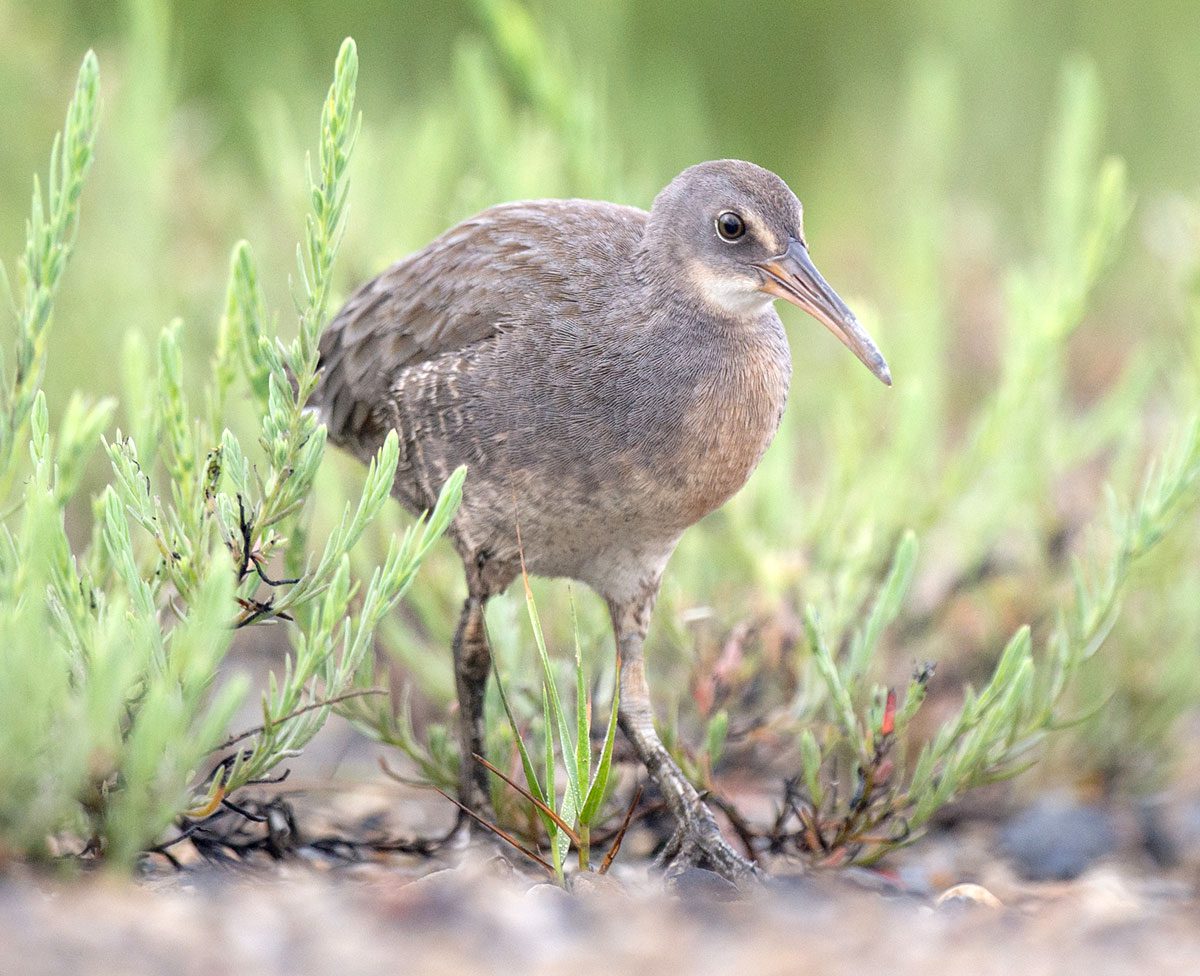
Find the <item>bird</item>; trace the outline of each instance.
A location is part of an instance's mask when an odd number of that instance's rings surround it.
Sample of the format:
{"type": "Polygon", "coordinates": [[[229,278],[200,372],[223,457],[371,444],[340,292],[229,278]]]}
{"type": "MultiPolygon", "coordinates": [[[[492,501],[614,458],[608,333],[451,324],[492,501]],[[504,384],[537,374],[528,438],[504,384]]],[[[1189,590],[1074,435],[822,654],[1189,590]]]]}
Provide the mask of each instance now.
{"type": "Polygon", "coordinates": [[[793,362],[775,299],[799,306],[823,324],[882,382],[891,386],[890,369],[875,343],[813,264],[805,237],[802,205],[782,177],[747,161],[718,159],[687,167],[655,197],[650,209],[583,199],[545,199],[498,204],[458,224],[355,290],[321,336],[315,405],[332,442],[367,462],[394,430],[401,450],[392,494],[414,514],[430,510],[444,481],[462,464],[468,469],[462,499],[447,533],[464,567],[467,592],[452,644],[461,750],[459,801],[474,810],[487,810],[488,772],[472,757],[484,755],[484,699],[491,663],[485,605],[523,573],[581,581],[607,603],[619,662],[618,724],[676,819],[675,833],[658,858],[669,872],[700,865],[735,881],[761,872],[725,840],[711,811],[669,753],[655,729],[643,647],[665,567],[684,531],[732,497],[748,479],[778,429],[788,394],[793,362]]]}

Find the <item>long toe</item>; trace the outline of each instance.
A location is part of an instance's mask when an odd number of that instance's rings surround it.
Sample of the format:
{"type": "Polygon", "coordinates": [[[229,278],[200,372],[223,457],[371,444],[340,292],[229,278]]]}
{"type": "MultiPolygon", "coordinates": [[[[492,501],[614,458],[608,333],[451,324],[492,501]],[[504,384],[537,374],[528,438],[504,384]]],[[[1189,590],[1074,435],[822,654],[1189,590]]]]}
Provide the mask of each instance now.
{"type": "Polygon", "coordinates": [[[752,881],[763,881],[767,877],[760,867],[740,854],[729,845],[711,822],[694,824],[688,823],[681,824],[679,829],[660,856],[660,863],[664,865],[667,878],[671,878],[690,868],[698,867],[707,869],[734,883],[741,884],[752,881]]]}

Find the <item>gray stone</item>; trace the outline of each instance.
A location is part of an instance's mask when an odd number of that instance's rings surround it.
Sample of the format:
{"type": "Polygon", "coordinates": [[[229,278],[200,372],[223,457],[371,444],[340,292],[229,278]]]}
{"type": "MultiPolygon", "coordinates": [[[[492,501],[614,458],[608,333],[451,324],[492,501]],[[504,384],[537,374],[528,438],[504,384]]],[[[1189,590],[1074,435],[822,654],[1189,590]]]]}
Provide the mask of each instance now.
{"type": "Polygon", "coordinates": [[[1094,863],[1114,850],[1117,843],[1117,833],[1111,815],[1103,808],[1058,799],[1042,801],[1016,815],[1002,831],[1000,842],[1002,851],[1023,878],[1034,881],[1069,880],[1078,877],[1094,863]]]}
{"type": "Polygon", "coordinates": [[[668,880],[669,890],[683,901],[727,902],[739,899],[741,894],[737,886],[717,873],[709,870],[697,867],[688,867],[672,875],[668,880]]]}

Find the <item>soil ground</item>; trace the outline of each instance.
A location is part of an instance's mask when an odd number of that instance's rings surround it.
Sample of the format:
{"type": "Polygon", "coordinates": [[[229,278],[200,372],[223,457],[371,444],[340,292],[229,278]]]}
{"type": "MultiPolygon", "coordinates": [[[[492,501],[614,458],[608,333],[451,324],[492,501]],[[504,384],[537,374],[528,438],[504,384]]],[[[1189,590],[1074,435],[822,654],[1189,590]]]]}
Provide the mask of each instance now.
{"type": "Polygon", "coordinates": [[[609,876],[578,879],[566,892],[500,849],[475,838],[428,857],[382,851],[372,843],[379,838],[434,834],[453,819],[444,800],[391,783],[357,782],[291,784],[278,788],[296,814],[288,855],[278,860],[262,845],[244,857],[213,864],[186,843],[175,846],[182,868],[155,857],[135,882],[95,875],[68,882],[14,869],[0,883],[0,974],[108,973],[261,974],[412,972],[427,973],[931,973],[1194,973],[1200,960],[1196,859],[1184,849],[1171,870],[1153,865],[1131,827],[1116,817],[1115,847],[1072,881],[1022,881],[1002,852],[1004,824],[969,817],[889,860],[888,871],[803,871],[796,863],[772,862],[773,883],[740,893],[706,872],[691,872],[669,886],[649,865],[650,830],[635,827],[609,876]],[[359,849],[330,842],[334,838],[369,842],[359,849]]]}

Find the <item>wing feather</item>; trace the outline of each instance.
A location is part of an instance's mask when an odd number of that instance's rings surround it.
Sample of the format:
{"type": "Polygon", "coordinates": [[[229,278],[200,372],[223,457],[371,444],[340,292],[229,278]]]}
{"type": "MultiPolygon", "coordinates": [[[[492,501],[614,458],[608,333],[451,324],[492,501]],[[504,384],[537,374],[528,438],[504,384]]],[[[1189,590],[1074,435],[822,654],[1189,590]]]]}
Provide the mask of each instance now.
{"type": "Polygon", "coordinates": [[[576,200],[547,200],[499,205],[453,227],[421,251],[398,262],[353,293],[322,336],[320,347],[322,377],[314,399],[336,443],[375,443],[393,416],[387,399],[402,373],[445,354],[465,349],[503,331],[545,325],[559,302],[587,302],[577,283],[589,267],[611,271],[613,258],[627,254],[640,238],[647,214],[634,208],[576,200]]]}

